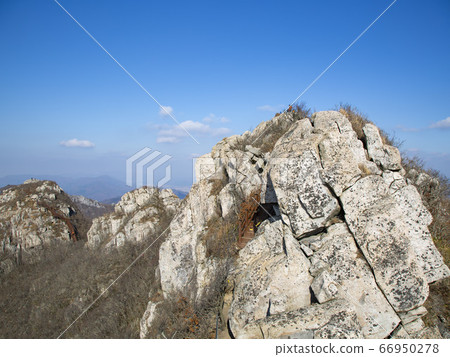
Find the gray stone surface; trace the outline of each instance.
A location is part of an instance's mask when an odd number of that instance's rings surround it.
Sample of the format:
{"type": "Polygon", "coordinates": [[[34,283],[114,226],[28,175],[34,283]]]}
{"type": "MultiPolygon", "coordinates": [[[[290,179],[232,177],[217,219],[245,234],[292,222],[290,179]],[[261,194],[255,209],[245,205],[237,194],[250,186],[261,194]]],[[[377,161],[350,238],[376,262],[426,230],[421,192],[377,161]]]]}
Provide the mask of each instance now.
{"type": "Polygon", "coordinates": [[[342,300],[335,300],[322,304],[315,304],[296,310],[286,312],[263,318],[248,324],[242,329],[236,332],[235,338],[280,338],[292,336],[298,334],[313,336],[313,338],[362,338],[361,328],[356,317],[356,313],[350,304],[342,300]]]}
{"type": "MultiPolygon", "coordinates": [[[[369,265],[359,250],[352,235],[345,224],[336,224],[329,228],[327,233],[320,235],[323,243],[315,252],[314,259],[311,269],[319,269],[323,266],[329,267],[326,273],[328,282],[333,283],[338,291],[333,295],[329,294],[325,295],[345,300],[354,306],[364,337],[371,338],[385,338],[400,321],[397,315],[378,287],[369,265]]],[[[315,293],[314,282],[311,287],[315,293]]]]}
{"type": "Polygon", "coordinates": [[[383,179],[378,176],[368,176],[361,179],[341,196],[343,207],[348,225],[364,255],[374,272],[375,278],[378,284],[394,309],[399,312],[407,311],[423,304],[428,296],[428,286],[426,278],[418,262],[408,234],[408,227],[403,213],[393,197],[389,193],[389,188],[383,179]]]}
{"type": "Polygon", "coordinates": [[[165,216],[169,217],[173,215],[177,209],[180,202],[179,198],[169,189],[160,190],[152,187],[143,187],[124,194],[120,201],[116,204],[114,212],[94,219],[91,227],[88,233],[88,246],[92,248],[103,247],[108,248],[121,246],[128,242],[138,242],[149,237],[158,230],[161,218],[165,216]]]}
{"type": "Polygon", "coordinates": [[[401,158],[400,153],[398,149],[389,145],[383,144],[378,128],[372,124],[366,124],[363,128],[364,133],[366,138],[367,148],[368,153],[370,158],[378,165],[384,170],[401,170],[401,158]]]}
{"type": "Polygon", "coordinates": [[[230,310],[228,315],[230,327],[233,332],[237,332],[250,322],[274,314],[297,309],[310,304],[311,297],[309,289],[312,279],[308,271],[310,264],[286,226],[279,220],[273,223],[267,223],[261,228],[261,232],[240,252],[233,278],[235,286],[230,310]]]}
{"type": "MultiPolygon", "coordinates": [[[[222,139],[205,158],[214,166],[209,175],[195,185],[177,211],[177,217],[171,223],[169,236],[160,249],[161,286],[165,297],[183,295],[195,300],[202,296],[222,263],[220,259],[207,258],[201,237],[208,228],[208,221],[215,216],[229,217],[240,210],[240,201],[252,192],[261,191],[262,202],[269,210],[271,203],[275,215],[260,223],[256,236],[240,252],[227,278],[230,287],[222,313],[234,337],[243,338],[410,338],[437,335],[434,330],[423,327],[421,317],[426,311],[422,306],[428,295],[428,284],[450,275],[427,230],[432,218],[411,183],[433,184],[431,178],[410,171],[406,178],[398,150],[383,143],[377,128],[371,124],[364,125],[365,139],[359,140],[348,119],[338,111],[317,112],[309,119],[295,120],[292,113],[285,113],[259,125],[254,131],[222,139]],[[256,146],[261,135],[275,143],[272,152],[263,152],[256,146]],[[224,183],[219,188],[212,181],[224,183]]],[[[141,330],[150,328],[153,305],[149,305],[141,330]]]]}

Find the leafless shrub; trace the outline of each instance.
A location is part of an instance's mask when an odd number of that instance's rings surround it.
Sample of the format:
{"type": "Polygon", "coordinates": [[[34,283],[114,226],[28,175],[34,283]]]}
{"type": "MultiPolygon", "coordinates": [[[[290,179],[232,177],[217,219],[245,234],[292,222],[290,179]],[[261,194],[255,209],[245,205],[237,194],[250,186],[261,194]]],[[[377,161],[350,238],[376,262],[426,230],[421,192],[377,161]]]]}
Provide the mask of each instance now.
{"type": "Polygon", "coordinates": [[[309,118],[311,114],[311,109],[303,102],[301,102],[293,106],[292,110],[294,119],[296,120],[300,120],[305,118],[309,118]]]}
{"type": "Polygon", "coordinates": [[[203,235],[202,239],[206,247],[206,251],[207,257],[227,258],[236,254],[236,246],[238,231],[236,217],[226,219],[226,220],[221,217],[216,216],[209,220],[207,224],[208,228],[203,235]]]}
{"type": "MultiPolygon", "coordinates": [[[[373,122],[368,119],[367,115],[364,114],[355,107],[348,104],[341,104],[337,108],[340,113],[347,117],[351,124],[353,129],[357,135],[358,139],[359,139],[365,143],[365,135],[363,131],[363,126],[369,123],[373,124],[373,122]]],[[[383,142],[383,144],[398,147],[400,147],[402,143],[393,135],[391,135],[380,129],[379,128],[381,138],[383,142]]]]}
{"type": "Polygon", "coordinates": [[[152,329],[149,334],[148,338],[194,338],[199,339],[214,338],[216,331],[216,322],[221,330],[227,322],[220,318],[220,313],[223,303],[223,297],[225,292],[229,270],[233,259],[229,257],[220,261],[215,272],[215,276],[204,293],[201,298],[191,302],[188,298],[181,296],[173,297],[163,301],[159,307],[159,311],[164,312],[157,315],[152,324],[152,329]]]}
{"type": "Polygon", "coordinates": [[[213,185],[211,189],[210,195],[215,196],[217,196],[220,192],[225,186],[226,184],[226,180],[224,179],[213,179],[209,180],[213,183],[213,185]]]}
{"type": "Polygon", "coordinates": [[[148,293],[157,282],[153,273],[158,264],[159,246],[164,237],[152,243],[167,225],[167,220],[155,235],[138,244],[128,244],[112,251],[86,249],[82,242],[64,243],[55,242],[43,250],[41,259],[37,263],[18,266],[10,274],[0,277],[0,309],[2,313],[2,323],[0,327],[0,336],[4,338],[55,338],[77,318],[100,294],[105,293],[62,337],[69,338],[137,338],[139,334],[139,322],[148,301],[148,293]],[[107,287],[151,244],[151,248],[118,280],[106,291],[107,287]]]}

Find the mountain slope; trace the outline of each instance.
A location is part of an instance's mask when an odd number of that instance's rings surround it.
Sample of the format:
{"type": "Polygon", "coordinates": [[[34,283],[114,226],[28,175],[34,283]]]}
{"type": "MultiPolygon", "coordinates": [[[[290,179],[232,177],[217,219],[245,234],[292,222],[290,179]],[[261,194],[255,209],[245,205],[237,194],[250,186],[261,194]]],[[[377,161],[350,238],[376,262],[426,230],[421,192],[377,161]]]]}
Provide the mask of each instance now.
{"type": "Polygon", "coordinates": [[[54,175],[11,175],[0,178],[0,187],[8,185],[15,185],[20,184],[31,177],[38,178],[42,180],[51,180],[57,182],[64,190],[66,192],[72,195],[79,195],[99,201],[104,201],[112,198],[121,196],[130,190],[130,187],[126,186],[123,182],[108,176],[86,177],[77,178],[54,175]]]}

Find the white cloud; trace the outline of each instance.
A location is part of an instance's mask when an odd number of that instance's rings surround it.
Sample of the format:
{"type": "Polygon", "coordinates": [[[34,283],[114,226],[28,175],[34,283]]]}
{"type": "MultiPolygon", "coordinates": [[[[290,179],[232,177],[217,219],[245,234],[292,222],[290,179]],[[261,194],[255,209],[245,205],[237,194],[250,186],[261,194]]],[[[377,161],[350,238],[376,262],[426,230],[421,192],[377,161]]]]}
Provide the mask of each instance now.
{"type": "Polygon", "coordinates": [[[90,148],[96,146],[91,141],[87,140],[80,140],[75,138],[66,141],[62,141],[61,140],[60,145],[67,147],[75,147],[90,148]]]}
{"type": "Polygon", "coordinates": [[[180,123],[180,125],[175,125],[159,130],[158,134],[157,143],[174,143],[179,142],[182,138],[186,137],[190,134],[194,136],[197,135],[220,136],[224,136],[230,133],[232,131],[228,128],[222,127],[214,128],[207,124],[197,121],[193,121],[189,120],[180,123]]]}
{"type": "Polygon", "coordinates": [[[216,122],[226,123],[230,121],[228,118],[224,117],[220,117],[220,118],[215,115],[215,114],[212,113],[210,114],[204,118],[203,117],[203,122],[207,123],[211,123],[216,122]]]}
{"type": "Polygon", "coordinates": [[[173,108],[170,106],[162,106],[159,112],[159,115],[163,117],[166,116],[170,116],[173,112],[173,108]]]}
{"type": "Polygon", "coordinates": [[[447,117],[447,118],[437,122],[431,124],[430,127],[430,128],[445,129],[450,129],[450,117],[447,117]]]}
{"type": "Polygon", "coordinates": [[[157,138],[157,143],[176,143],[180,141],[180,139],[176,137],[172,136],[161,136],[157,138]]]}
{"type": "Polygon", "coordinates": [[[284,106],[280,105],[274,106],[268,105],[264,105],[257,108],[257,109],[261,111],[274,112],[278,112],[284,106]]]}
{"type": "Polygon", "coordinates": [[[212,114],[210,114],[204,118],[203,119],[204,122],[208,123],[212,123],[214,121],[215,117],[215,115],[211,113],[212,114]]]}

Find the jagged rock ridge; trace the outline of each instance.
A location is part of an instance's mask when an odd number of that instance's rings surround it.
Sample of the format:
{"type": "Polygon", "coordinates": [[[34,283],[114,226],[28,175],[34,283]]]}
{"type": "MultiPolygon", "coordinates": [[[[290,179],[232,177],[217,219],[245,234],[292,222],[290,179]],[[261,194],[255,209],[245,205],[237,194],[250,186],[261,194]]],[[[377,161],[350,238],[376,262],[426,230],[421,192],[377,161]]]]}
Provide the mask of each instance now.
{"type": "MultiPolygon", "coordinates": [[[[239,253],[228,276],[229,290],[224,299],[223,312],[232,336],[238,338],[294,338],[303,337],[326,338],[371,338],[436,336],[436,332],[424,327],[421,317],[425,313],[423,305],[428,295],[428,284],[449,276],[450,272],[434,245],[427,227],[431,221],[431,216],[423,205],[419,194],[402,167],[400,154],[395,147],[383,144],[378,129],[372,124],[364,125],[364,140],[359,140],[348,119],[339,112],[325,111],[297,121],[291,113],[285,113],[259,125],[254,131],[221,140],[196,166],[196,176],[200,179],[180,205],[170,225],[170,234],[160,248],[159,274],[162,295],[166,300],[180,295],[192,301],[200,300],[207,290],[216,273],[224,264],[224,259],[207,254],[204,236],[216,218],[226,219],[239,211],[239,202],[256,190],[261,194],[261,209],[270,212],[257,228],[256,235],[239,253]],[[262,136],[277,139],[272,151],[266,154],[253,145],[262,136]],[[273,127],[283,131],[281,137],[273,134],[273,127]]],[[[141,337],[145,337],[151,330],[162,305],[160,299],[150,297],[147,310],[141,321],[141,337]]]]}
{"type": "Polygon", "coordinates": [[[156,188],[145,186],[127,193],[123,195],[121,199],[114,207],[114,212],[105,215],[94,219],[91,227],[88,233],[88,246],[93,247],[103,246],[108,247],[123,245],[127,241],[138,242],[149,236],[156,231],[164,219],[171,219],[179,204],[179,198],[169,189],[160,190],[156,188]]]}

